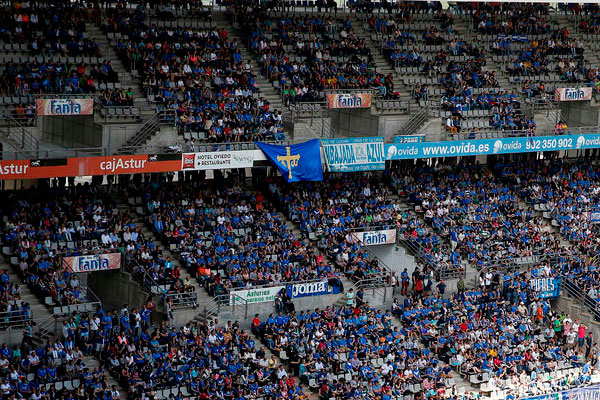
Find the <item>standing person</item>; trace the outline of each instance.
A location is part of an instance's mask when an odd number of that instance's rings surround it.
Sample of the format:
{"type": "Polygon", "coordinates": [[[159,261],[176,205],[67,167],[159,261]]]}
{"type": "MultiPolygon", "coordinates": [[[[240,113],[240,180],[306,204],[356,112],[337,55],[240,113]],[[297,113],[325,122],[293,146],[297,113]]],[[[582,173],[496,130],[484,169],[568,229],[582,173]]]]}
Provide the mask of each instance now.
{"type": "Polygon", "coordinates": [[[347,306],[352,307],[354,307],[354,300],[355,294],[353,290],[353,288],[350,288],[346,295],[347,301],[347,306]]]}
{"type": "Polygon", "coordinates": [[[405,268],[403,272],[401,274],[401,286],[402,284],[401,291],[401,295],[407,296],[408,294],[409,280],[409,276],[407,270],[407,268],[405,268]]]}
{"type": "Polygon", "coordinates": [[[590,356],[593,344],[593,335],[590,331],[586,337],[585,342],[586,349],[585,354],[585,359],[587,362],[590,358],[590,356]]]}
{"type": "Polygon", "coordinates": [[[465,288],[465,283],[462,277],[460,277],[459,281],[457,283],[457,289],[459,294],[463,292],[464,292],[465,288]]]}

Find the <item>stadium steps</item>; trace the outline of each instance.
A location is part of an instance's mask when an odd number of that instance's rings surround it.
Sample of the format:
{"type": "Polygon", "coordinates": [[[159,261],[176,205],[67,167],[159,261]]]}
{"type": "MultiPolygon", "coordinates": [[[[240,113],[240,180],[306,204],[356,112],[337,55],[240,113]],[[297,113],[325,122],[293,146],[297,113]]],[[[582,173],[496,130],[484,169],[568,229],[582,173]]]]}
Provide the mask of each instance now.
{"type": "Polygon", "coordinates": [[[381,53],[381,44],[378,42],[373,40],[371,36],[371,32],[366,29],[365,28],[363,21],[354,14],[351,14],[350,17],[354,33],[365,40],[365,42],[370,49],[374,60],[377,72],[384,74],[393,74],[394,91],[400,92],[400,100],[409,104],[409,114],[415,113],[419,110],[420,106],[411,96],[412,88],[407,86],[402,82],[401,77],[396,74],[392,65],[381,53]]]}
{"type": "Polygon", "coordinates": [[[23,281],[18,273],[19,265],[11,265],[10,260],[5,254],[0,259],[0,270],[7,271],[10,278],[10,282],[19,284],[21,289],[21,297],[22,301],[29,303],[32,311],[33,320],[44,320],[51,317],[51,308],[54,303],[44,304],[38,296],[31,291],[27,284],[23,281]]]}
{"type": "MultiPolygon", "coordinates": [[[[312,392],[310,388],[305,383],[301,381],[300,376],[294,374],[294,372],[287,361],[288,360],[286,352],[283,352],[278,355],[272,352],[264,341],[249,329],[245,331],[249,334],[248,335],[254,338],[255,343],[260,343],[264,346],[261,346],[264,350],[266,358],[269,359],[274,355],[278,361],[279,365],[283,365],[289,376],[291,376],[295,379],[297,384],[302,388],[303,392],[309,396],[307,399],[310,400],[319,400],[319,394],[312,392]]],[[[257,348],[260,346],[254,346],[257,348]]]]}
{"type": "Polygon", "coordinates": [[[131,202],[126,197],[119,193],[113,196],[116,208],[121,211],[136,211],[131,213],[132,218],[138,228],[139,227],[146,239],[154,238],[155,243],[160,244],[163,249],[164,258],[171,257],[174,265],[180,268],[180,279],[184,280],[189,276],[191,277],[190,281],[197,295],[197,300],[198,308],[191,310],[187,309],[191,314],[190,320],[205,322],[218,318],[217,314],[212,312],[207,314],[203,313],[205,309],[212,309],[217,306],[214,298],[208,294],[204,288],[199,285],[197,279],[191,275],[181,262],[178,254],[172,252],[149,227],[149,222],[147,218],[143,213],[143,206],[140,202],[136,202],[135,197],[131,202]]]}
{"type": "Polygon", "coordinates": [[[282,102],[281,96],[275,89],[271,83],[263,76],[254,56],[250,52],[247,47],[244,39],[240,34],[239,30],[229,21],[225,13],[221,12],[213,12],[213,18],[214,22],[217,26],[226,27],[229,33],[229,40],[237,40],[242,58],[243,61],[251,66],[251,69],[255,76],[259,89],[259,96],[265,98],[269,103],[272,110],[284,110],[284,106],[282,102]]]}
{"type": "MultiPolygon", "coordinates": [[[[113,384],[119,392],[121,399],[126,399],[129,393],[125,388],[120,385],[120,384],[112,375],[107,369],[104,377],[106,377],[106,381],[110,389],[112,389],[113,384]]],[[[82,358],[86,368],[89,368],[91,372],[96,368],[105,368],[96,357],[84,355],[82,358]]]]}

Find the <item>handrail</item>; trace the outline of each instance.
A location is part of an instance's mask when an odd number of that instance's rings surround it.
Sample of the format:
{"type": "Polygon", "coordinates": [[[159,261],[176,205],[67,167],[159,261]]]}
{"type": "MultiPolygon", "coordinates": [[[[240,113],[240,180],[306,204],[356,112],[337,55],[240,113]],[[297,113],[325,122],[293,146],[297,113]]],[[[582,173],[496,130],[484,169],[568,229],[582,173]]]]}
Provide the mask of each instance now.
{"type": "Polygon", "coordinates": [[[439,279],[449,279],[462,277],[466,277],[466,270],[463,268],[457,268],[443,260],[439,260],[434,263],[426,257],[428,253],[421,244],[412,240],[399,230],[397,232],[398,243],[401,243],[417,257],[416,261],[424,264],[432,268],[437,274],[439,279]]]}
{"type": "Polygon", "coordinates": [[[236,315],[236,309],[242,308],[244,313],[243,314],[244,318],[248,319],[248,301],[245,299],[233,293],[227,293],[214,296],[214,304],[209,306],[205,305],[202,313],[205,319],[207,320],[212,317],[218,317],[220,314],[222,309],[226,309],[231,308],[232,314],[236,315]]]}
{"type": "Polygon", "coordinates": [[[567,291],[568,295],[578,301],[581,305],[586,307],[590,312],[596,320],[600,320],[600,303],[594,299],[589,296],[585,293],[584,289],[580,287],[577,283],[567,277],[565,273],[561,274],[561,279],[563,286],[567,291]]]}
{"type": "Polygon", "coordinates": [[[8,121],[7,132],[6,136],[11,142],[11,143],[15,148],[17,152],[32,151],[36,152],[39,148],[39,140],[35,134],[31,132],[28,128],[12,116],[5,114],[0,119],[8,121]]]}
{"type": "Polygon", "coordinates": [[[127,256],[122,264],[122,271],[123,271],[132,275],[136,281],[140,283],[145,291],[151,294],[157,295],[163,293],[160,289],[160,285],[141,265],[138,260],[134,257],[127,256]]]}
{"type": "Polygon", "coordinates": [[[419,111],[415,114],[406,122],[401,126],[399,130],[399,134],[404,135],[414,132],[418,131],[423,124],[428,121],[429,117],[430,109],[428,104],[425,104],[425,106],[419,109],[419,111]]]}
{"type": "Polygon", "coordinates": [[[21,328],[25,325],[26,322],[31,322],[33,319],[33,314],[31,309],[26,310],[20,310],[6,311],[0,312],[0,330],[9,330],[21,328]]]}
{"type": "Polygon", "coordinates": [[[138,146],[144,144],[149,136],[156,132],[159,129],[161,116],[161,111],[159,111],[154,114],[147,120],[140,125],[133,136],[126,143],[125,148],[133,146],[138,146]]]}
{"type": "Polygon", "coordinates": [[[198,295],[194,290],[189,292],[182,292],[164,293],[160,299],[164,308],[168,313],[170,304],[174,310],[177,310],[189,308],[196,308],[198,304],[198,295]]]}

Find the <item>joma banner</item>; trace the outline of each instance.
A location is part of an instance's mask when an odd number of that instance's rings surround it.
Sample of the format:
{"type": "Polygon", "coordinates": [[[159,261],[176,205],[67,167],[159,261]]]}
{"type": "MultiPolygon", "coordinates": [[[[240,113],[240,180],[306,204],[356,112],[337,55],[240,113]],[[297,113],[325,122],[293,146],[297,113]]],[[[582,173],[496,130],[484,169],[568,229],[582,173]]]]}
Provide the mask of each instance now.
{"type": "Polygon", "coordinates": [[[119,269],[121,265],[121,253],[108,253],[106,254],[99,254],[67,257],[63,257],[62,263],[63,267],[72,272],[77,273],[81,273],[101,271],[119,269]]]}
{"type": "Polygon", "coordinates": [[[80,99],[78,98],[60,98],[56,99],[36,99],[36,105],[37,115],[42,116],[65,116],[88,115],[92,115],[93,113],[94,104],[93,99],[89,98],[80,99]]]}

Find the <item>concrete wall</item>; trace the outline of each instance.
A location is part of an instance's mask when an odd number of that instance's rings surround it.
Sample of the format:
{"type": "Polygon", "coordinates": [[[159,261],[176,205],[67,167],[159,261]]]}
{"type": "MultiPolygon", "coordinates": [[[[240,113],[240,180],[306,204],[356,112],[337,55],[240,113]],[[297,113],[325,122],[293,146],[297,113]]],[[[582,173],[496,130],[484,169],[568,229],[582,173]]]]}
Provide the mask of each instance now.
{"type": "Polygon", "coordinates": [[[102,131],[102,147],[107,148],[115,149],[120,147],[124,145],[134,135],[138,128],[140,124],[110,124],[108,125],[104,125],[102,131]]]}
{"type": "Polygon", "coordinates": [[[575,101],[571,102],[562,102],[558,104],[561,110],[562,119],[566,121],[568,126],[594,126],[598,125],[600,121],[599,108],[588,101],[575,101]]]}
{"type": "Polygon", "coordinates": [[[65,117],[45,116],[38,118],[41,136],[43,140],[62,147],[98,147],[102,145],[102,127],[94,122],[93,116],[79,116],[65,117]]]}
{"type": "Polygon", "coordinates": [[[330,110],[331,120],[331,126],[335,129],[336,137],[361,137],[378,136],[379,117],[371,114],[371,108],[367,109],[354,109],[348,110],[344,109],[338,110],[330,110]]]}
{"type": "Polygon", "coordinates": [[[401,133],[401,127],[410,119],[410,115],[383,115],[379,117],[378,131],[378,136],[383,136],[385,141],[389,142],[393,141],[393,137],[401,133]]]}
{"type": "Polygon", "coordinates": [[[133,281],[130,275],[117,270],[111,271],[103,271],[89,274],[88,279],[88,285],[92,290],[102,301],[104,308],[109,310],[122,308],[123,304],[127,304],[131,307],[141,307],[149,295],[141,290],[140,286],[137,282],[133,281]]]}

